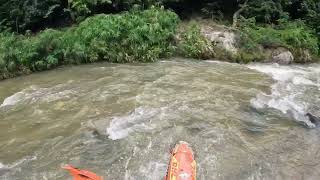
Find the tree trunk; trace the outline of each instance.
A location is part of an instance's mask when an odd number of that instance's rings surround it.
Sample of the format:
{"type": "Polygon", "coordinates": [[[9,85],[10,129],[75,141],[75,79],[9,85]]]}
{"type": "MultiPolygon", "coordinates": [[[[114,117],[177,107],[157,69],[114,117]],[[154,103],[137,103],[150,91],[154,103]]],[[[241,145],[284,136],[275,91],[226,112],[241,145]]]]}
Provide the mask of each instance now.
{"type": "Polygon", "coordinates": [[[240,7],[240,9],[235,12],[233,16],[233,23],[232,27],[236,28],[238,24],[238,19],[240,15],[245,9],[248,5],[247,6],[248,0],[247,0],[243,3],[245,4],[239,5],[240,7]]]}

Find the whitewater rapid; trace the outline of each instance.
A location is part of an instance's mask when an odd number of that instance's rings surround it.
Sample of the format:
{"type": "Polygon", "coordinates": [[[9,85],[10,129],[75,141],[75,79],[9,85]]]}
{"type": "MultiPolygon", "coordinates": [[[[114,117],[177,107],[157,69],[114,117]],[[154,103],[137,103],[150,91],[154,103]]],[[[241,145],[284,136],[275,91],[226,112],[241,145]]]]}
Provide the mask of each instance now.
{"type": "Polygon", "coordinates": [[[320,68],[319,64],[282,66],[274,64],[256,64],[244,65],[213,61],[201,61],[186,59],[173,59],[146,64],[117,64],[101,63],[78,66],[66,67],[0,82],[0,179],[16,180],[25,179],[70,179],[69,173],[60,168],[63,164],[71,164],[82,169],[88,169],[107,179],[144,180],[164,180],[171,149],[179,141],[187,141],[194,150],[197,163],[198,180],[217,179],[263,179],[267,180],[280,179],[288,180],[295,179],[318,179],[320,175],[319,152],[320,128],[308,129],[298,123],[313,127],[304,114],[310,113],[319,117],[320,107],[319,78],[320,68]]]}
{"type": "Polygon", "coordinates": [[[4,100],[1,105],[0,103],[0,108],[8,107],[13,106],[23,105],[30,104],[28,105],[33,104],[37,102],[44,102],[48,103],[56,101],[62,99],[67,99],[77,94],[77,91],[73,88],[68,87],[70,83],[69,81],[68,83],[64,84],[59,84],[52,87],[46,88],[42,88],[35,85],[32,85],[4,99],[4,100]],[[66,88],[71,88],[66,90],[65,91],[66,88]]]}
{"type": "Polygon", "coordinates": [[[314,128],[315,124],[311,123],[306,114],[311,113],[318,114],[317,109],[319,109],[319,96],[316,95],[320,93],[320,65],[314,64],[307,66],[301,66],[294,65],[286,66],[275,64],[254,64],[247,66],[250,68],[266,74],[270,76],[274,79],[274,83],[271,87],[271,93],[259,92],[255,98],[251,100],[251,104],[254,108],[261,109],[271,108],[276,109],[280,111],[287,116],[307,126],[307,127],[314,128]]]}

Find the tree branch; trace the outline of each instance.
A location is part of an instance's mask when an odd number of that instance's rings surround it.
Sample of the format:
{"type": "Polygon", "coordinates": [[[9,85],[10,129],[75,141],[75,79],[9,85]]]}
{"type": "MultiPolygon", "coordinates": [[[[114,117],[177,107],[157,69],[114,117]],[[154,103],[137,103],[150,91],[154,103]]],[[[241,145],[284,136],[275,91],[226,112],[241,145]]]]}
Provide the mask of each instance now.
{"type": "Polygon", "coordinates": [[[233,23],[232,27],[235,28],[237,27],[238,23],[238,19],[240,15],[245,9],[246,8],[248,7],[248,1],[250,0],[245,0],[245,1],[244,3],[239,5],[240,7],[240,9],[235,12],[233,16],[233,23]]]}

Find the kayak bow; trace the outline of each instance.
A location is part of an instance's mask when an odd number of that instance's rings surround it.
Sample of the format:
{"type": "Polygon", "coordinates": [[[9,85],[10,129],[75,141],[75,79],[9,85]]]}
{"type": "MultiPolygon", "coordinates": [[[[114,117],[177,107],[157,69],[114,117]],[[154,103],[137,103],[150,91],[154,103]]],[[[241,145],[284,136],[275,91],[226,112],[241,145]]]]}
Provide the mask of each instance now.
{"type": "Polygon", "coordinates": [[[192,150],[188,144],[189,143],[183,142],[181,141],[180,143],[176,145],[171,154],[171,158],[165,180],[196,180],[196,163],[194,159],[194,155],[192,150]]]}

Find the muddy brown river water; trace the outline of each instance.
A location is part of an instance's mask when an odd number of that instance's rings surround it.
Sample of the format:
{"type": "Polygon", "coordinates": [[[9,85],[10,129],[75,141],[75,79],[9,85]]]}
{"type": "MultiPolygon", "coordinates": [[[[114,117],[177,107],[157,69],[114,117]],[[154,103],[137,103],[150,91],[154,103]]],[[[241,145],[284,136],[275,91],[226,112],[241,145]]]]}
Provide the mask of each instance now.
{"type": "Polygon", "coordinates": [[[198,179],[203,180],[271,180],[275,179],[314,180],[320,179],[320,131],[303,115],[308,112],[320,116],[320,64],[281,66],[274,64],[257,64],[243,65],[212,61],[199,61],[179,59],[173,59],[150,64],[112,64],[104,63],[67,67],[8,80],[0,81],[0,179],[9,180],[28,179],[33,180],[70,179],[69,175],[61,169],[62,165],[69,163],[81,168],[92,170],[107,180],[162,180],[166,172],[170,149],[177,142],[183,140],[192,145],[196,155],[198,179]]]}

